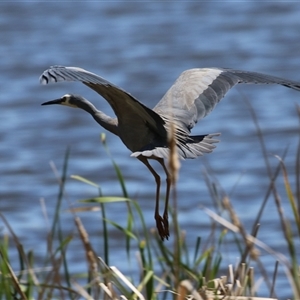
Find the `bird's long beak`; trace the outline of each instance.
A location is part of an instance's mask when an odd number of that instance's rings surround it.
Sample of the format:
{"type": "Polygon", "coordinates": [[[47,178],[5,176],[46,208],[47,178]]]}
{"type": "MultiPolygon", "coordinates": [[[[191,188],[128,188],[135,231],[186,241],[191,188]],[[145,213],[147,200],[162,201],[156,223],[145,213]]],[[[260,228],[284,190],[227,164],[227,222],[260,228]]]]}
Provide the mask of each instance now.
{"type": "Polygon", "coordinates": [[[47,105],[58,104],[62,104],[63,100],[60,98],[58,99],[57,99],[40,104],[43,105],[47,105]]]}

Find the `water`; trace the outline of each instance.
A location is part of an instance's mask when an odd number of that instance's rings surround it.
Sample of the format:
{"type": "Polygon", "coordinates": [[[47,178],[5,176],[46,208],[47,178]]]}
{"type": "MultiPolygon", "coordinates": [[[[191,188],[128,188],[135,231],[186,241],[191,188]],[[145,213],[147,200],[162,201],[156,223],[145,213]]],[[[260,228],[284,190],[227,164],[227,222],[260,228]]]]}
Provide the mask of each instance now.
{"type": "MultiPolygon", "coordinates": [[[[1,115],[0,140],[1,184],[0,188],[1,210],[27,249],[34,248],[37,253],[44,254],[46,245],[39,246],[47,231],[47,223],[41,209],[41,198],[45,201],[48,215],[51,219],[59,185],[48,162],[52,161],[61,172],[66,146],[72,147],[68,174],[78,174],[100,184],[105,195],[122,195],[113,167],[98,138],[102,130],[85,112],[62,107],[41,107],[40,103],[57,98],[68,92],[78,93],[89,99],[100,109],[107,113],[113,114],[106,102],[80,83],[66,83],[48,86],[40,86],[37,79],[45,69],[54,64],[78,66],[99,74],[133,94],[149,107],[153,107],[183,70],[196,67],[226,67],[263,72],[300,81],[299,73],[300,65],[299,53],[300,47],[300,7],[298,3],[252,2],[114,2],[38,3],[0,2],[0,38],[1,69],[0,92],[1,115]]],[[[193,246],[196,236],[206,237],[210,223],[209,219],[200,209],[200,204],[212,208],[211,198],[204,182],[203,172],[209,168],[224,190],[228,193],[237,212],[249,231],[262,201],[269,182],[255,127],[248,108],[242,98],[247,98],[254,108],[264,135],[271,164],[274,169],[278,161],[273,155],[281,155],[288,146],[286,165],[292,181],[295,170],[295,155],[299,138],[298,120],[294,105],[299,104],[299,93],[285,88],[269,86],[242,86],[229,92],[226,99],[219,104],[215,111],[195,128],[193,133],[222,132],[221,141],[214,153],[194,161],[183,161],[177,188],[180,225],[187,233],[188,245],[193,246]]],[[[138,199],[145,214],[148,227],[153,227],[154,184],[149,172],[136,160],[129,157],[130,153],[116,137],[107,133],[107,142],[113,157],[122,170],[130,196],[138,199]]],[[[270,246],[285,253],[282,245],[275,205],[271,199],[263,216],[259,237],[270,246]]],[[[80,199],[96,196],[98,190],[69,179],[66,188],[67,197],[72,204],[80,199]]],[[[112,263],[126,269],[121,256],[126,262],[126,254],[121,250],[124,242],[116,231],[111,229],[114,253],[112,263]]],[[[94,223],[100,222],[99,213],[90,213],[82,215],[85,226],[100,247],[94,223]]],[[[276,292],[281,297],[291,297],[290,292],[281,269],[276,292]]],[[[109,216],[125,223],[124,207],[110,205],[109,216]]],[[[64,205],[65,231],[72,232],[74,226],[65,201],[64,205]]],[[[270,275],[274,264],[274,259],[262,251],[262,258],[270,275]]],[[[239,253],[231,253],[225,258],[224,265],[235,262],[239,253]]],[[[281,184],[281,197],[289,215],[284,190],[281,184]]],[[[268,293],[263,286],[260,294],[268,293]]],[[[83,255],[75,252],[74,257],[83,255]]],[[[77,265],[78,271],[83,266],[77,265]]]]}

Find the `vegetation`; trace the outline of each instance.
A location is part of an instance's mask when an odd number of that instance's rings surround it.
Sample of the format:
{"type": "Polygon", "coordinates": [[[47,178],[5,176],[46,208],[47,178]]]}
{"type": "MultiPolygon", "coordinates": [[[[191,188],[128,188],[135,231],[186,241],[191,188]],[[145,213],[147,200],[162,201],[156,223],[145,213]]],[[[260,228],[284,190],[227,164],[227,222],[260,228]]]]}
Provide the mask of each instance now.
{"type": "MultiPolygon", "coordinates": [[[[121,171],[112,158],[112,163],[123,191],[123,197],[108,197],[102,194],[100,187],[96,184],[79,176],[71,176],[76,180],[94,186],[98,191],[99,196],[81,201],[79,207],[70,209],[85,254],[87,269],[78,274],[73,274],[71,264],[68,260],[68,251],[72,251],[75,235],[64,235],[61,207],[64,196],[64,190],[69,159],[69,149],[66,153],[64,166],[60,180],[60,186],[54,215],[50,232],[43,243],[47,244],[47,254],[45,255],[43,272],[37,269],[33,250],[24,250],[17,236],[2,214],[0,215],[10,234],[2,236],[0,242],[0,299],[222,299],[226,296],[232,296],[232,299],[241,299],[240,296],[257,297],[257,290],[254,273],[254,266],[269,287],[270,297],[276,297],[275,290],[277,268],[279,264],[285,268],[285,272],[290,284],[287,288],[295,299],[300,299],[300,290],[299,251],[298,247],[300,239],[300,145],[296,161],[296,193],[294,194],[284,162],[284,156],[278,159],[278,167],[274,172],[268,167],[270,183],[259,213],[256,217],[252,231],[248,233],[236,214],[228,196],[219,187],[216,181],[207,176],[206,182],[216,207],[216,212],[203,208],[212,219],[211,232],[208,241],[202,241],[201,237],[196,237],[194,248],[187,247],[184,233],[180,229],[177,219],[176,208],[176,194],[173,195],[174,203],[171,215],[175,243],[162,242],[156,232],[149,231],[145,224],[143,214],[137,202],[129,198],[121,171]],[[278,253],[256,238],[262,213],[267,201],[272,195],[277,206],[278,216],[288,253],[278,253]],[[117,267],[111,267],[109,231],[108,226],[113,226],[120,231],[126,242],[124,250],[129,259],[138,252],[137,261],[139,268],[137,280],[121,273],[117,267]],[[102,258],[98,256],[80,217],[81,211],[99,209],[102,219],[102,258]],[[222,265],[222,254],[225,237],[231,233],[237,250],[240,255],[240,262],[234,266],[230,265],[226,271],[222,265]],[[107,203],[127,206],[127,217],[126,226],[122,226],[117,222],[106,218],[107,203]],[[286,195],[293,213],[293,219],[288,220],[283,211],[280,196],[277,190],[276,181],[278,174],[283,174],[284,185],[286,189],[286,195]],[[267,251],[276,261],[274,274],[268,274],[260,260],[259,249],[267,251]],[[12,248],[17,250],[19,257],[19,269],[11,268],[12,248]]],[[[265,149],[262,136],[257,125],[258,135],[261,141],[262,148],[265,149]]],[[[109,156],[110,155],[104,138],[101,138],[109,156]]],[[[263,149],[265,159],[268,166],[268,156],[263,149]]]]}

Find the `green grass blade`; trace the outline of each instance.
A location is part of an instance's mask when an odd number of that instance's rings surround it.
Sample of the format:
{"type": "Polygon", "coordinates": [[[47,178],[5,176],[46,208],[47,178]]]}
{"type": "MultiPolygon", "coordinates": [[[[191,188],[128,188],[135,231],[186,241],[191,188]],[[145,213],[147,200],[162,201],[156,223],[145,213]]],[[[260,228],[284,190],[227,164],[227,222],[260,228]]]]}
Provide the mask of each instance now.
{"type": "Polygon", "coordinates": [[[142,227],[144,235],[144,240],[146,241],[146,245],[148,257],[148,265],[152,270],[153,266],[151,251],[151,246],[150,239],[147,226],[144,218],[143,213],[139,205],[136,201],[134,201],[132,202],[137,213],[138,213],[139,219],[141,222],[142,227]]]}
{"type": "Polygon", "coordinates": [[[60,210],[64,192],[64,188],[66,180],[67,175],[68,159],[69,161],[70,152],[70,148],[68,147],[66,151],[64,160],[62,176],[60,180],[58,197],[56,205],[54,217],[52,225],[51,233],[54,238],[56,230],[56,229],[59,224],[59,220],[60,210]]]}
{"type": "Polygon", "coordinates": [[[122,232],[127,236],[136,240],[137,240],[136,234],[135,236],[132,232],[133,231],[130,231],[116,223],[116,222],[113,221],[108,219],[105,219],[106,222],[112,225],[116,228],[122,232]]]}
{"type": "Polygon", "coordinates": [[[109,242],[107,225],[106,218],[105,203],[100,203],[101,211],[102,222],[103,232],[103,242],[104,260],[105,264],[109,265],[109,242]]]}
{"type": "Polygon", "coordinates": [[[81,200],[79,200],[79,202],[88,203],[101,203],[105,204],[106,203],[123,202],[128,202],[132,201],[131,199],[123,197],[118,197],[110,196],[112,197],[107,197],[103,196],[105,197],[98,197],[92,198],[81,200]]]}
{"type": "Polygon", "coordinates": [[[196,263],[197,256],[199,255],[199,254],[201,242],[201,237],[197,237],[196,242],[194,253],[193,260],[194,266],[196,263]]]}
{"type": "Polygon", "coordinates": [[[1,294],[5,296],[5,299],[13,299],[12,295],[13,291],[13,286],[14,288],[16,293],[20,295],[21,299],[27,299],[26,295],[24,294],[20,285],[18,279],[15,274],[8,261],[8,248],[6,247],[1,247],[0,252],[0,267],[1,273],[0,278],[1,278],[0,282],[1,294]]]}
{"type": "Polygon", "coordinates": [[[297,225],[298,232],[299,237],[300,235],[300,215],[298,214],[298,210],[295,197],[294,197],[291,186],[289,181],[288,174],[286,167],[283,161],[279,158],[281,162],[282,166],[284,182],[285,187],[288,199],[294,216],[296,227],[297,225]]]}
{"type": "MultiPolygon", "coordinates": [[[[66,258],[66,254],[65,249],[63,246],[64,244],[64,240],[63,233],[61,228],[60,219],[60,214],[61,206],[64,194],[64,190],[67,177],[68,161],[69,161],[70,153],[70,148],[68,147],[65,154],[62,175],[60,181],[59,187],[59,191],[56,205],[54,217],[51,232],[51,236],[54,238],[56,235],[56,231],[61,251],[61,256],[63,260],[63,271],[65,276],[65,280],[69,289],[72,286],[66,258]]],[[[74,295],[71,294],[73,293],[69,293],[70,299],[74,299],[74,295]]]]}
{"type": "Polygon", "coordinates": [[[100,189],[100,186],[97,184],[85,178],[78,175],[71,175],[70,177],[73,179],[80,181],[87,184],[95,187],[99,189],[100,189]]]}
{"type": "MultiPolygon", "coordinates": [[[[128,193],[126,187],[124,178],[121,171],[119,167],[111,156],[109,149],[106,143],[106,138],[105,134],[101,134],[101,140],[105,150],[107,154],[110,158],[112,162],[114,168],[119,182],[122,190],[123,196],[128,199],[128,193]]],[[[134,221],[133,214],[131,210],[131,208],[130,203],[127,203],[128,208],[127,221],[127,231],[132,231],[134,221]]],[[[127,257],[130,258],[129,251],[130,253],[130,244],[131,240],[127,234],[126,239],[126,247],[127,257]]]]}
{"type": "Polygon", "coordinates": [[[117,177],[121,186],[124,197],[128,198],[128,195],[127,190],[125,184],[124,178],[120,169],[112,157],[108,147],[106,143],[106,136],[103,132],[101,135],[101,140],[105,150],[107,154],[110,158],[114,167],[115,171],[117,175],[117,177]]]}

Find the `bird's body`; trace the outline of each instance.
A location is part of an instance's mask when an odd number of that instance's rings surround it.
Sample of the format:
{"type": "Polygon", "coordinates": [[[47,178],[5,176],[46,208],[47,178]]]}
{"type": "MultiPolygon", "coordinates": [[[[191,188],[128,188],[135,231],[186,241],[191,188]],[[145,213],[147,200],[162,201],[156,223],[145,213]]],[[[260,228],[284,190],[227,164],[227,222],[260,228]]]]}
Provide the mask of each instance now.
{"type": "Polygon", "coordinates": [[[120,137],[128,149],[132,151],[132,156],[137,158],[146,165],[155,178],[157,184],[155,214],[157,228],[162,239],[169,237],[167,208],[171,183],[169,173],[163,161],[169,157],[169,145],[168,136],[170,132],[171,125],[174,126],[174,132],[179,158],[195,158],[211,151],[215,148],[214,144],[218,142],[215,138],[219,133],[191,136],[190,132],[197,122],[210,113],[231,87],[239,83],[278,84],[300,91],[300,83],[260,73],[235,70],[218,68],[192,69],[183,72],[155,107],[151,110],[125,91],[99,76],[80,68],[70,67],[54,66],[44,72],[39,79],[42,84],[65,81],[80,81],[95,91],[107,100],[114,111],[116,118],[112,118],[97,110],[94,105],[82,97],[70,94],[65,95],[59,99],[44,103],[44,105],[51,104],[61,104],[82,109],[90,113],[99,124],[109,131],[120,137]],[[164,167],[167,177],[166,203],[163,218],[159,215],[159,198],[160,178],[149,163],[147,159],[155,159],[164,167]]]}

